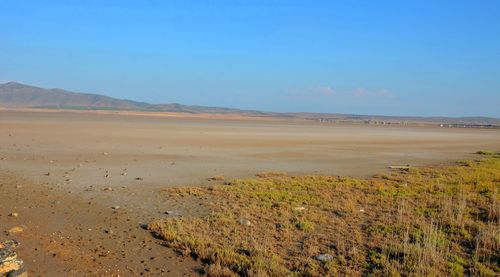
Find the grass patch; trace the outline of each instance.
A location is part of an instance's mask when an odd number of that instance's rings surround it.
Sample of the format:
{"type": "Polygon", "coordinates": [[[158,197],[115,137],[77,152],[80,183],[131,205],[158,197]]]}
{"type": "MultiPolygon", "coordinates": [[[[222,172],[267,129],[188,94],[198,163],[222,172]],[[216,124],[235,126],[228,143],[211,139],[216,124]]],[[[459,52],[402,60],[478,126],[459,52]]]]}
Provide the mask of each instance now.
{"type": "Polygon", "coordinates": [[[500,270],[500,153],[492,152],[479,160],[453,166],[416,168],[412,170],[393,172],[369,179],[360,179],[332,176],[304,176],[296,177],[268,175],[255,179],[238,180],[205,188],[181,188],[167,190],[169,197],[195,197],[212,212],[208,216],[158,219],[148,225],[150,230],[166,241],[167,245],[186,255],[201,260],[206,266],[207,276],[309,276],[350,275],[460,276],[464,275],[499,276],[500,270]],[[322,254],[333,259],[321,260],[316,258],[322,254]]]}
{"type": "Polygon", "coordinates": [[[477,151],[476,154],[483,155],[498,155],[498,152],[493,151],[481,150],[479,151],[477,151]]]}
{"type": "Polygon", "coordinates": [[[285,176],[287,175],[286,172],[276,171],[264,171],[256,174],[257,177],[262,178],[279,177],[285,176]]]}
{"type": "Polygon", "coordinates": [[[315,227],[314,223],[307,221],[300,221],[296,223],[296,227],[300,230],[307,232],[311,232],[313,231],[315,227]]]}

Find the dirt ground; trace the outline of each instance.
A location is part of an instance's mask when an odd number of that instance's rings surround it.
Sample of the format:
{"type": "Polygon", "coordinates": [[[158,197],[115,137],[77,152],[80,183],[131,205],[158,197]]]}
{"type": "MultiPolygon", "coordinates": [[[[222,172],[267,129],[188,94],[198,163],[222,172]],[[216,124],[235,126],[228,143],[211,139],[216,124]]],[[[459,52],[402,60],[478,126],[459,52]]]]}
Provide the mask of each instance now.
{"type": "Polygon", "coordinates": [[[309,174],[344,175],[366,177],[385,170],[390,165],[415,165],[447,163],[454,160],[472,158],[471,153],[483,149],[500,150],[500,130],[378,126],[355,126],[297,122],[204,118],[160,117],[137,115],[54,112],[34,112],[1,110],[0,116],[0,240],[13,237],[21,243],[19,255],[24,261],[32,276],[114,276],[147,275],[184,276],[199,275],[200,266],[191,260],[180,257],[151,236],[140,225],[162,216],[170,209],[185,215],[204,213],[199,208],[188,203],[166,203],[160,191],[164,187],[211,184],[207,179],[216,175],[224,175],[226,179],[251,177],[256,173],[269,170],[284,171],[292,175],[309,174]],[[21,226],[25,231],[14,235],[5,232],[14,226],[21,226]],[[17,217],[8,216],[14,212],[18,213],[17,217]]]}

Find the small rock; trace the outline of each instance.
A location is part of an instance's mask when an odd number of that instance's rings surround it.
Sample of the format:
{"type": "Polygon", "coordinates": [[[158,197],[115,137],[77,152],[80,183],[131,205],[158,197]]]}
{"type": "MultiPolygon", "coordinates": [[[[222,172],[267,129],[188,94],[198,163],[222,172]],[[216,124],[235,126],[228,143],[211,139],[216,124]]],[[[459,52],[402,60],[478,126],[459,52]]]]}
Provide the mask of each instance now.
{"type": "Polygon", "coordinates": [[[388,167],[391,169],[396,169],[408,171],[410,168],[410,166],[408,165],[393,165],[388,167]]]}
{"type": "Polygon", "coordinates": [[[23,228],[19,226],[16,226],[11,228],[8,231],[9,234],[15,234],[23,232],[24,230],[23,228]]]}
{"type": "Polygon", "coordinates": [[[51,174],[52,173],[48,172],[44,175],[46,176],[50,176],[51,174]]]}
{"type": "Polygon", "coordinates": [[[121,173],[122,176],[126,176],[127,174],[127,172],[125,172],[121,173]]]}
{"type": "Polygon", "coordinates": [[[102,155],[106,156],[109,155],[107,152],[102,152],[102,155]]]}
{"type": "Polygon", "coordinates": [[[167,211],[166,210],[165,214],[173,216],[178,216],[180,215],[178,211],[174,211],[171,210],[167,211]]]}
{"type": "Polygon", "coordinates": [[[333,260],[333,256],[329,254],[321,254],[315,257],[315,259],[319,261],[325,262],[333,260]]]}
{"type": "Polygon", "coordinates": [[[115,210],[120,209],[120,206],[117,205],[115,206],[110,207],[115,210]]]}
{"type": "Polygon", "coordinates": [[[250,226],[252,225],[251,221],[247,220],[249,219],[244,219],[242,218],[238,220],[238,223],[245,226],[250,226]]]}
{"type": "Polygon", "coordinates": [[[293,209],[296,211],[300,211],[301,212],[305,210],[305,207],[299,206],[301,207],[297,207],[293,209]]]}
{"type": "Polygon", "coordinates": [[[363,208],[359,210],[359,212],[364,213],[365,211],[363,208]]]}
{"type": "Polygon", "coordinates": [[[111,187],[107,187],[102,190],[104,191],[113,191],[113,188],[111,187]]]}
{"type": "Polygon", "coordinates": [[[14,213],[10,213],[9,216],[14,217],[18,217],[18,213],[16,212],[12,212],[14,213]]]}
{"type": "Polygon", "coordinates": [[[208,181],[222,181],[226,178],[222,175],[218,175],[216,176],[215,176],[208,178],[208,181]]]}
{"type": "Polygon", "coordinates": [[[140,177],[136,177],[138,178],[135,178],[135,180],[142,180],[144,179],[140,177]]]}

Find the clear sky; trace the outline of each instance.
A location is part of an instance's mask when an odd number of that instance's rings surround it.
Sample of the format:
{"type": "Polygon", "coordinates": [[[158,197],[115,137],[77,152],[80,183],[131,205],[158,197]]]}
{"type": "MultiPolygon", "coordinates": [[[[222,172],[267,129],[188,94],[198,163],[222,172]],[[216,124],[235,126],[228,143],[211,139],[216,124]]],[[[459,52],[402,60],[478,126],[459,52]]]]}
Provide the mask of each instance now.
{"type": "Polygon", "coordinates": [[[37,1],[1,0],[0,5],[0,82],[15,81],[50,88],[57,87],[75,91],[99,93],[115,97],[158,103],[178,103],[276,111],[301,111],[361,114],[470,116],[477,115],[500,117],[500,0],[363,1],[359,0],[299,1],[286,0],[170,1],[37,1]]]}

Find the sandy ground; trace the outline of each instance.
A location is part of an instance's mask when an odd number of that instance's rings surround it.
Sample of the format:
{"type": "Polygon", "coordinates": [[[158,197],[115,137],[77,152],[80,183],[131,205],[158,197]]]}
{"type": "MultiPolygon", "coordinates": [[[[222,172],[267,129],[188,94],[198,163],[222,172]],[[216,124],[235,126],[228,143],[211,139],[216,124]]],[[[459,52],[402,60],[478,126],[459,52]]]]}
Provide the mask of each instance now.
{"type": "Polygon", "coordinates": [[[166,210],[177,210],[184,215],[203,213],[188,203],[167,203],[159,190],[170,186],[205,185],[210,183],[207,179],[216,175],[225,175],[226,179],[250,177],[258,172],[268,170],[286,171],[290,174],[321,174],[366,177],[385,170],[390,165],[415,165],[447,163],[454,160],[472,158],[471,153],[481,149],[500,150],[500,130],[464,129],[410,127],[332,125],[316,123],[227,119],[160,117],[87,113],[4,111],[0,112],[0,232],[0,239],[13,237],[4,232],[13,226],[22,226],[26,230],[15,236],[21,243],[20,253],[32,275],[48,276],[87,275],[104,276],[155,275],[178,276],[199,274],[199,265],[188,259],[181,258],[149,235],[141,226],[153,218],[163,217],[166,210]],[[18,217],[7,216],[13,212],[19,213],[18,217]]]}

